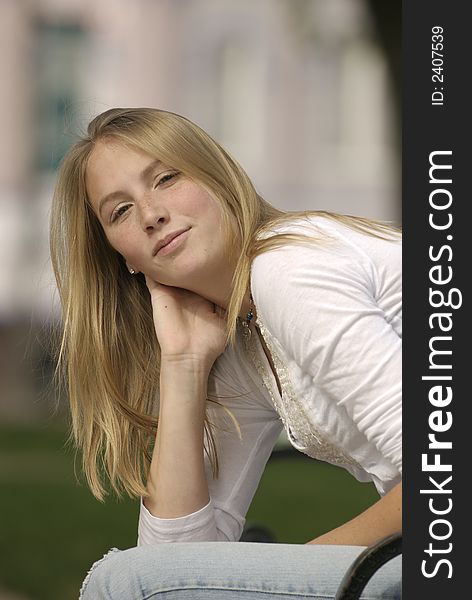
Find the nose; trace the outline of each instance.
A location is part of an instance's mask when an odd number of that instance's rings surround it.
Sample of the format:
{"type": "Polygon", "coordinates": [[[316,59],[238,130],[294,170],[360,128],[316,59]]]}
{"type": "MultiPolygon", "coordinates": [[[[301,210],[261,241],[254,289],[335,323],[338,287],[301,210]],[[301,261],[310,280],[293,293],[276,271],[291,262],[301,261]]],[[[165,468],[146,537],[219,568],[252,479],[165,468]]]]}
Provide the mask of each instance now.
{"type": "Polygon", "coordinates": [[[164,206],[158,202],[149,195],[145,195],[139,203],[139,212],[142,229],[147,232],[151,232],[160,227],[167,222],[168,214],[164,206]]]}

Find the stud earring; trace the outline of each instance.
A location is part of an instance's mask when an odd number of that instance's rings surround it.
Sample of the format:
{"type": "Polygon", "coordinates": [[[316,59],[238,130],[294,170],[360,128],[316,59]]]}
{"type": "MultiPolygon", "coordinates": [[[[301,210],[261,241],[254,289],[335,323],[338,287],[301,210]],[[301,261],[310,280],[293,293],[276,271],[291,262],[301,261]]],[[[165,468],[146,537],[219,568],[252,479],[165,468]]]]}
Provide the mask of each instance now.
{"type": "Polygon", "coordinates": [[[136,272],[133,268],[129,268],[129,273],[132,275],[136,274],[136,272]]]}

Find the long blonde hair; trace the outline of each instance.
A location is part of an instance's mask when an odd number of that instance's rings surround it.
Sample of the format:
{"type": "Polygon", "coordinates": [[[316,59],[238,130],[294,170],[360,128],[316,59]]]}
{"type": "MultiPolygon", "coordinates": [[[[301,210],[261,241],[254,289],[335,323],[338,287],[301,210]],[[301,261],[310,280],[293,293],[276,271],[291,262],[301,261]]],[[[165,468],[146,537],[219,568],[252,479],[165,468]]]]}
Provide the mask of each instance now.
{"type": "MultiPolygon", "coordinates": [[[[159,347],[154,330],[151,305],[143,276],[131,277],[121,256],[110,246],[87,198],[85,178],[88,159],[97,141],[110,138],[144,151],[200,183],[221,203],[228,243],[228,259],[234,261],[233,289],[227,311],[227,343],[234,343],[238,313],[249,285],[251,264],[256,255],[283,244],[307,242],[305,235],[277,234],[262,238],[259,234],[287,221],[316,214],[335,220],[374,236],[390,239],[397,237],[397,230],[381,222],[322,211],[286,212],[275,208],[259,196],[246,173],[223,148],[195,124],[183,117],[167,111],[146,108],[110,109],[96,117],[89,125],[87,134],[72,147],[65,157],[59,170],[51,214],[50,239],[51,257],[63,311],[63,329],[57,352],[57,376],[65,382],[71,407],[73,437],[82,454],[84,472],[93,494],[100,500],[105,496],[104,478],[110,480],[113,489],[119,496],[124,489],[130,496],[146,495],[145,479],[150,463],[157,422],[155,413],[156,392],[159,388],[159,347]]],[[[205,449],[217,477],[218,460],[211,422],[205,420],[205,449]]]]}

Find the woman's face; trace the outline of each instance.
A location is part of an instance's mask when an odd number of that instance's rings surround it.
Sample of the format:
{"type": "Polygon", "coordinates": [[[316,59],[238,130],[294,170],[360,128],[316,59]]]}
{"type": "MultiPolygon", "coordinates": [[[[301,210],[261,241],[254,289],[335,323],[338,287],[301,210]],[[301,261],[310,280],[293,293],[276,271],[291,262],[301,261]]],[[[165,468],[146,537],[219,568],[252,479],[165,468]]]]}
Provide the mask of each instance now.
{"type": "Polygon", "coordinates": [[[197,281],[221,270],[225,254],[225,240],[222,211],[218,203],[198,184],[139,149],[134,149],[116,141],[99,141],[90,155],[86,172],[86,182],[88,197],[110,243],[125,259],[128,267],[140,272],[163,284],[192,289],[197,281]]]}

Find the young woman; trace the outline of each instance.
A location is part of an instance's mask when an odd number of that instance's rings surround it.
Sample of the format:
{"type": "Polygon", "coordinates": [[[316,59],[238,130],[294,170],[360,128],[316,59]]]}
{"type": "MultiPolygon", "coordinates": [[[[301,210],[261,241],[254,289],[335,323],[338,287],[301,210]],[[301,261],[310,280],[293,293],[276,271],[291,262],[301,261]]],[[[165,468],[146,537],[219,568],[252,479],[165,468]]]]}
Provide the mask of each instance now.
{"type": "MultiPolygon", "coordinates": [[[[64,326],[58,361],[66,376],[75,439],[83,454],[84,470],[93,494],[101,500],[105,492],[103,476],[114,488],[142,498],[137,548],[110,553],[93,567],[82,587],[82,598],[202,598],[332,597],[346,569],[365,546],[401,529],[401,235],[380,222],[323,212],[289,213],[274,208],[259,196],[242,168],[201,129],[180,115],[153,109],[112,109],[96,117],[89,125],[88,134],[69,151],[59,173],[51,220],[51,254],[62,305],[64,326]],[[359,480],[374,482],[382,499],[354,519],[304,545],[238,543],[247,511],[271,451],[283,428],[294,447],[313,457],[344,467],[359,480]]],[[[366,589],[369,598],[397,598],[400,593],[399,560],[392,561],[379,572],[366,589]]]]}

